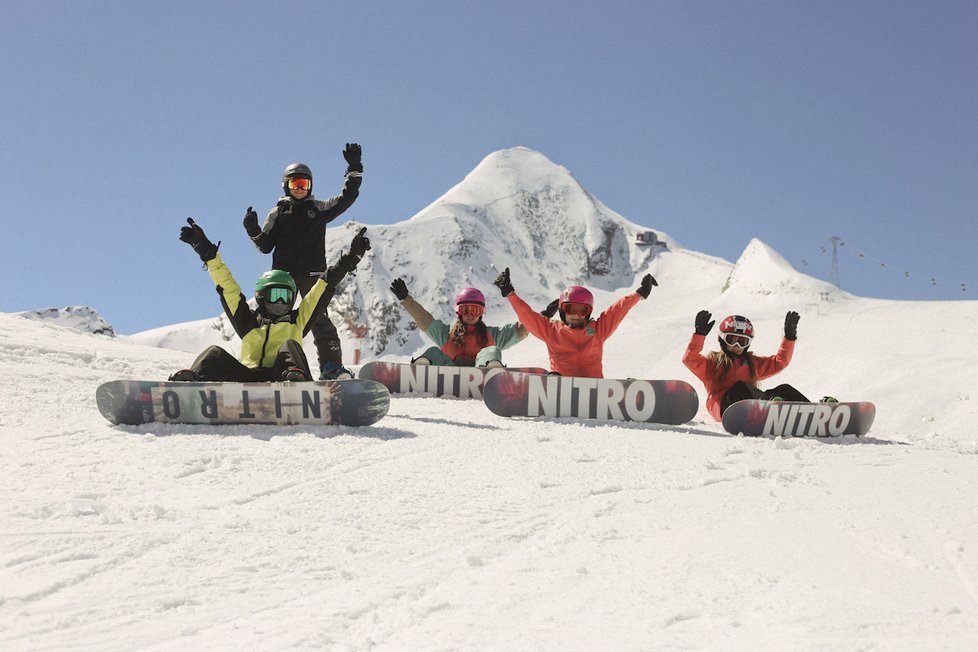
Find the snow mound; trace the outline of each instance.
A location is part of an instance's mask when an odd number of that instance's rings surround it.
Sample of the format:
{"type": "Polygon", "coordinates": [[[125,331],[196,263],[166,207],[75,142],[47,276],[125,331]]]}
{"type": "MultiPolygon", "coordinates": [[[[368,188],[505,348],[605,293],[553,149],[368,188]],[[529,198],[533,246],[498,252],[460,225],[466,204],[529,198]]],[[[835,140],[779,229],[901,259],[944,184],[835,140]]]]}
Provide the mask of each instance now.
{"type": "Polygon", "coordinates": [[[111,324],[102,317],[99,312],[92,308],[84,306],[72,306],[63,308],[49,308],[15,313],[27,319],[44,322],[78,331],[112,337],[116,335],[111,324]]]}

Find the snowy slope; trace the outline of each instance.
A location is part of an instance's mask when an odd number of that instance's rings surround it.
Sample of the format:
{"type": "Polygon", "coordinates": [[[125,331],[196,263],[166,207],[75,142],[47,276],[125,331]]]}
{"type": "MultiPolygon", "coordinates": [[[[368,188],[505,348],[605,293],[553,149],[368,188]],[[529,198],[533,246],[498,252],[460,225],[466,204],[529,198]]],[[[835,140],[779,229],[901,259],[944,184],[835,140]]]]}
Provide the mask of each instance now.
{"type": "MultiPolygon", "coordinates": [[[[393,397],[389,415],[372,428],[110,426],[93,405],[97,384],[114,378],[160,378],[185,365],[207,344],[225,342],[216,318],[117,337],[80,332],[90,322],[39,321],[0,312],[0,534],[0,649],[602,650],[693,649],[776,650],[973,650],[978,642],[978,391],[977,302],[896,302],[854,297],[798,272],[760,240],[753,240],[735,264],[685,249],[661,233],[667,248],[634,248],[634,227],[587,196],[564,170],[520,148],[496,154],[420,215],[392,226],[372,227],[371,267],[343,288],[346,300],[378,317],[385,358],[402,360],[424,344],[416,332],[398,341],[407,324],[386,287],[394,276],[410,274],[412,291],[436,313],[454,293],[439,280],[448,274],[486,288],[499,267],[511,265],[518,291],[543,306],[564,278],[593,286],[599,311],[633,288],[639,276],[651,271],[661,284],[631,312],[605,348],[607,375],[682,379],[701,387],[680,362],[698,309],[749,315],[758,331],[753,347],[761,354],[776,350],[786,310],[802,313],[794,361],[778,378],[811,394],[874,401],[879,413],[869,437],[828,440],[754,439],[727,436],[704,412],[684,427],[502,419],[476,401],[393,397]],[[481,223],[491,224],[507,247],[463,244],[481,223]],[[564,201],[576,234],[565,238],[547,202],[564,201]],[[538,235],[548,256],[533,267],[512,262],[531,260],[538,235]],[[440,251],[414,264],[418,252],[440,251]]],[[[545,348],[532,338],[507,351],[509,364],[546,364],[545,348]]],[[[490,324],[514,318],[495,292],[490,292],[490,324]]],[[[331,243],[353,236],[353,225],[330,233],[331,243]]]]}
{"type": "MultiPolygon", "coordinates": [[[[95,386],[114,377],[157,378],[186,363],[187,354],[0,314],[0,430],[5,452],[0,458],[0,645],[4,650],[72,649],[508,649],[579,650],[683,648],[756,650],[973,649],[978,629],[978,469],[976,367],[974,303],[899,303],[840,297],[803,312],[796,359],[782,377],[804,389],[876,401],[880,412],[870,437],[817,440],[744,439],[726,435],[703,416],[683,427],[501,419],[476,402],[429,398],[394,398],[387,418],[366,429],[166,426],[114,427],[103,421],[94,407],[95,386]]],[[[796,300],[733,286],[715,296],[687,296],[665,283],[626,320],[606,356],[613,373],[692,379],[678,364],[696,309],[752,308],[759,351],[775,348],[783,313],[796,300]]],[[[530,341],[512,349],[514,362],[540,362],[541,347],[530,341]]],[[[602,305],[616,293],[598,293],[602,305]]]]}

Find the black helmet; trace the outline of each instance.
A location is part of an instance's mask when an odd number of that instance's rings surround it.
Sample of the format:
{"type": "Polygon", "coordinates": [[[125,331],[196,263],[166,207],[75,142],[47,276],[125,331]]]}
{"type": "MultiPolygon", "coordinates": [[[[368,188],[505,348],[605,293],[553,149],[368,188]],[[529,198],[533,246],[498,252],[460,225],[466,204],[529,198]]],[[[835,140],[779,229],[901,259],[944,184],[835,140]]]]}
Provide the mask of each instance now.
{"type": "Polygon", "coordinates": [[[311,184],[313,177],[311,170],[308,166],[302,163],[293,163],[286,167],[283,173],[282,182],[284,194],[289,196],[288,181],[289,179],[295,177],[306,178],[310,180],[310,195],[312,191],[311,184]]]}

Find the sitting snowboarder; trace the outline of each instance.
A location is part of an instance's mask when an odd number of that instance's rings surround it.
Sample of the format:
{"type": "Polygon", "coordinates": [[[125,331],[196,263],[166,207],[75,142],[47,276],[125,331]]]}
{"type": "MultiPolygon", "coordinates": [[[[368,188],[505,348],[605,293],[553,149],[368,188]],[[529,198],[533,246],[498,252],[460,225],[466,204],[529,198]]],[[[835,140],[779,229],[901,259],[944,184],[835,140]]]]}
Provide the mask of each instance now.
{"type": "Polygon", "coordinates": [[[596,378],[603,378],[603,344],[615,331],[629,311],[642,299],[646,299],[657,282],[650,273],[643,277],[639,288],[614,303],[596,319],[591,318],[594,302],[592,292],[581,286],[569,286],[561,294],[557,304],[561,321],[548,319],[547,312],[552,313],[553,303],[538,314],[516,294],[510,280],[509,268],[506,268],[493,283],[509,301],[521,322],[529,332],[546,344],[550,360],[551,373],[561,375],[596,378]]]}
{"type": "MultiPolygon", "coordinates": [[[[756,356],[748,350],[754,336],[754,328],[749,319],[740,315],[731,315],[722,320],[719,327],[719,344],[721,350],[712,352],[707,355],[702,354],[705,338],[714,325],[709,311],[703,310],[696,315],[693,335],[683,357],[683,364],[704,383],[707,392],[706,407],[713,418],[720,422],[724,410],[735,402],[747,399],[798,401],[808,402],[808,398],[790,384],[782,384],[769,390],[758,389],[758,381],[771,377],[785,369],[791,361],[797,335],[797,325],[800,318],[798,312],[788,311],[785,317],[783,338],[776,354],[772,356],[756,356]]],[[[836,402],[833,397],[824,397],[823,402],[836,402]]]]}
{"type": "Polygon", "coordinates": [[[455,296],[456,320],[449,326],[435,318],[411,296],[403,279],[397,277],[391,285],[391,290],[425,335],[437,345],[429,348],[412,360],[412,364],[429,364],[451,366],[502,367],[502,351],[522,341],[528,334],[520,323],[516,322],[500,327],[488,326],[484,323],[485,303],[484,293],[475,288],[465,288],[455,296]]]}
{"type": "Polygon", "coordinates": [[[247,382],[287,380],[292,381],[308,381],[313,379],[306,357],[302,349],[302,339],[309,331],[315,318],[332,298],[338,283],[350,272],[354,270],[365,252],[370,249],[369,239],[364,236],[365,226],[352,240],[349,252],[317,279],[298,305],[298,309],[293,309],[298,289],[295,281],[287,271],[272,270],[259,277],[255,287],[256,310],[251,309],[240,287],[219,254],[218,249],[206,236],[200,226],[188,217],[188,225],[181,228],[180,240],[189,244],[204,262],[221,298],[221,302],[233,328],[242,341],[239,360],[219,346],[210,346],[199,355],[190,368],[176,372],[168,379],[172,381],[222,381],[247,382]]]}

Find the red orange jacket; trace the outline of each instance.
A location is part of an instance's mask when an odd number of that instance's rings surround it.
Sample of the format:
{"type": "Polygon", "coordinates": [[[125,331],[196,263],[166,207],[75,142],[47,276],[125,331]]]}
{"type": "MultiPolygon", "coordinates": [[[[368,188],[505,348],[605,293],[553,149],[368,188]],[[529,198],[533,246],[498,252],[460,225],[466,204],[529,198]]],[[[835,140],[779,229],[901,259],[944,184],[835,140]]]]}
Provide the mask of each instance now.
{"type": "Polygon", "coordinates": [[[706,406],[709,412],[717,421],[721,420],[721,402],[726,394],[737,381],[744,381],[753,386],[759,381],[772,376],[783,370],[789,363],[792,357],[795,341],[783,339],[777,353],[772,356],[757,356],[752,353],[747,353],[753,362],[757,377],[752,379],[749,367],[743,358],[732,358],[732,366],[722,378],[718,378],[718,370],[708,357],[701,354],[706,336],[694,333],[683,357],[683,364],[704,383],[707,393],[706,406]]]}
{"type": "Polygon", "coordinates": [[[596,319],[590,320],[583,328],[573,329],[562,322],[548,319],[534,310],[513,292],[507,297],[519,319],[528,332],[545,342],[548,350],[551,370],[567,376],[603,378],[603,344],[615,331],[627,313],[641,300],[641,296],[634,292],[615,302],[596,319]]]}

